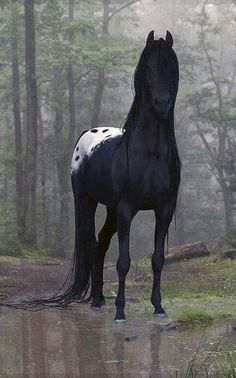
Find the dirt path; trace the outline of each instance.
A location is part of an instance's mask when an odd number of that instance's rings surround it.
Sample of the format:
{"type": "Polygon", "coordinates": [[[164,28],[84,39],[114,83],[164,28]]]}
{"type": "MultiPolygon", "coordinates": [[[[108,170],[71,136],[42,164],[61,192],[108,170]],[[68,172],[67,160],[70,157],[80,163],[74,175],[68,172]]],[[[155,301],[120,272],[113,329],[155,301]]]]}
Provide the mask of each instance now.
{"type": "Polygon", "coordinates": [[[2,263],[0,265],[0,296],[7,296],[9,300],[22,299],[28,299],[42,296],[44,297],[57,291],[62,285],[66,278],[70,268],[69,264],[61,263],[30,263],[26,261],[22,261],[20,264],[2,263]]]}
{"type": "MultiPolygon", "coordinates": [[[[38,262],[28,262],[27,260],[23,260],[16,264],[4,262],[0,263],[0,295],[2,298],[6,298],[13,301],[21,299],[26,300],[33,298],[46,297],[58,291],[65,281],[71,266],[69,262],[54,263],[44,262],[46,263],[38,262]]],[[[110,281],[117,282],[115,264],[107,264],[105,269],[104,276],[106,282],[112,280],[110,281]]],[[[135,271],[134,267],[132,267],[130,273],[131,278],[140,281],[140,278],[143,279],[143,275],[139,273],[135,271]]],[[[175,264],[172,265],[165,268],[165,276],[171,276],[176,270],[175,264]]],[[[151,271],[144,274],[144,275],[151,279],[152,275],[151,271]]],[[[188,274],[192,274],[191,270],[188,274]]],[[[180,269],[179,264],[177,269],[180,269]]]]}
{"type": "MultiPolygon", "coordinates": [[[[23,260],[16,264],[4,262],[0,263],[0,298],[12,301],[21,300],[28,300],[34,298],[44,298],[53,294],[59,290],[65,281],[70,270],[71,264],[68,262],[54,263],[44,262],[46,263],[38,262],[30,262],[23,260]]],[[[108,264],[105,270],[105,280],[114,280],[116,276],[115,264],[108,264]]]]}

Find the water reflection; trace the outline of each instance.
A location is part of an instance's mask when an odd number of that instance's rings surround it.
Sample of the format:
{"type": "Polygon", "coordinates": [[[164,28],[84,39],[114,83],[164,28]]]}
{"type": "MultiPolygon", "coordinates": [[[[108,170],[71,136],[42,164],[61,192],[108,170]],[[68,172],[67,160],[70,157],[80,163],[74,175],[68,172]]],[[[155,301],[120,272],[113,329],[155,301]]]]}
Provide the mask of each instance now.
{"type": "MultiPolygon", "coordinates": [[[[147,315],[138,315],[134,317],[130,314],[128,323],[123,326],[113,324],[111,316],[113,312],[108,308],[102,313],[92,313],[87,306],[76,306],[72,311],[47,310],[35,312],[8,310],[0,312],[0,334],[1,338],[0,351],[0,376],[19,377],[71,377],[165,377],[175,376],[174,371],[182,367],[184,363],[192,358],[199,342],[202,331],[196,330],[182,332],[172,331],[165,331],[147,315]]],[[[222,326],[215,329],[208,329],[204,343],[208,346],[226,332],[226,340],[233,341],[234,331],[222,326]]]]}

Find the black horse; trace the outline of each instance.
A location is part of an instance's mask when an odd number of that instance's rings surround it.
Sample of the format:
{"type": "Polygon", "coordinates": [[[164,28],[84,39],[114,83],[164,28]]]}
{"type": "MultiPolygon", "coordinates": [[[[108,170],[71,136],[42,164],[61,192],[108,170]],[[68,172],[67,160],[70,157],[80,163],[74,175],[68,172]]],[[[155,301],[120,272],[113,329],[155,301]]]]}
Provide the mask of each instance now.
{"type": "Polygon", "coordinates": [[[155,309],[154,314],[166,314],[161,304],[160,284],[161,274],[164,262],[164,245],[169,226],[175,210],[180,177],[181,165],[174,132],[174,109],[178,87],[179,75],[177,57],[172,48],[174,42],[171,35],[168,31],[165,39],[154,40],[154,31],[150,31],[145,47],[142,53],[134,75],[135,97],[122,131],[116,128],[94,128],[83,133],[76,144],[72,160],[72,184],[74,196],[75,214],[75,245],[73,269],[67,289],[47,301],[65,305],[75,300],[85,300],[91,278],[91,306],[98,309],[104,303],[103,288],[103,273],[104,259],[113,235],[117,232],[119,241],[119,256],[117,262],[117,270],[119,278],[119,286],[116,302],[116,310],[115,321],[120,322],[125,321],[125,281],[130,265],[129,241],[131,222],[138,210],[154,210],[156,219],[155,242],[155,248],[152,257],[152,265],[154,278],[151,301],[155,309]],[[107,208],[107,218],[97,240],[95,234],[95,213],[98,202],[104,204],[107,208]]]}

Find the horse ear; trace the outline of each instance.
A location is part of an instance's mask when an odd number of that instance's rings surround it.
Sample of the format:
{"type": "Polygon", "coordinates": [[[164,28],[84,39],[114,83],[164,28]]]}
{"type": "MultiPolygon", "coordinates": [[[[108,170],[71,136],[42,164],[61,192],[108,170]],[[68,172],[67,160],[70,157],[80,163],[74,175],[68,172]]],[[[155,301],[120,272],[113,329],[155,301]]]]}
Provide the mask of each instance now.
{"type": "Polygon", "coordinates": [[[146,42],[146,45],[151,45],[153,43],[154,39],[154,30],[152,30],[148,35],[146,42]]]}
{"type": "Polygon", "coordinates": [[[171,47],[173,46],[173,38],[170,32],[167,30],[166,37],[165,39],[168,45],[171,47]]]}

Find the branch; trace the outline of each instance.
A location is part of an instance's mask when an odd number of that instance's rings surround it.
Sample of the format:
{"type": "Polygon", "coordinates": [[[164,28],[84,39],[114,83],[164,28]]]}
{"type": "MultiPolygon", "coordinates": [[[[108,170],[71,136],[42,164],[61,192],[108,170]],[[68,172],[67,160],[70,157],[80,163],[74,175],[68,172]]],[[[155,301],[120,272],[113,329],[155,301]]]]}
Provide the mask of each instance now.
{"type": "Polygon", "coordinates": [[[75,82],[76,85],[79,83],[82,78],[86,76],[93,71],[93,69],[89,69],[91,70],[88,70],[81,74],[79,76],[75,82]]]}
{"type": "MultiPolygon", "coordinates": [[[[221,120],[222,121],[223,121],[222,110],[223,102],[219,84],[216,79],[214,74],[214,70],[212,62],[212,59],[208,52],[204,37],[202,39],[202,43],[203,49],[205,53],[209,66],[211,78],[216,88],[217,96],[218,94],[219,106],[219,113],[221,120]]],[[[204,35],[203,32],[203,26],[201,26],[201,34],[204,35]]]]}
{"type": "Polygon", "coordinates": [[[227,94],[227,96],[230,96],[233,88],[234,88],[234,82],[236,74],[236,65],[235,63],[233,70],[232,75],[228,89],[227,94]]]}
{"type": "Polygon", "coordinates": [[[215,178],[217,182],[219,181],[218,177],[214,170],[212,166],[207,164],[208,163],[203,163],[203,165],[215,178]]]}
{"type": "Polygon", "coordinates": [[[127,3],[123,5],[119,8],[118,8],[113,12],[109,15],[108,20],[109,22],[111,18],[115,15],[119,13],[124,9],[140,1],[141,0],[133,0],[131,1],[130,1],[127,3]]]}
{"type": "Polygon", "coordinates": [[[211,148],[198,122],[196,122],[196,126],[200,137],[205,147],[209,154],[214,165],[215,165],[215,163],[216,157],[211,148]]]}
{"type": "Polygon", "coordinates": [[[186,106],[182,114],[182,115],[181,119],[177,122],[176,123],[176,130],[177,128],[179,129],[183,122],[185,118],[187,112],[189,108],[189,106],[186,106]]]}

